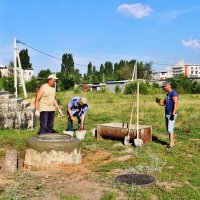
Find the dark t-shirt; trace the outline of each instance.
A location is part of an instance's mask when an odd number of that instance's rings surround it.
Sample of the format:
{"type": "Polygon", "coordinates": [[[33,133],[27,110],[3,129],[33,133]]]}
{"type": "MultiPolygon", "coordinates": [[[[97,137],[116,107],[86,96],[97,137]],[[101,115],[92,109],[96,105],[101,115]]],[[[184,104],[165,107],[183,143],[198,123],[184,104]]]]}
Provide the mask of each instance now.
{"type": "Polygon", "coordinates": [[[173,97],[176,96],[178,97],[178,93],[174,90],[172,90],[166,95],[165,102],[165,113],[166,115],[170,115],[173,111],[174,107],[174,104],[173,97]]]}

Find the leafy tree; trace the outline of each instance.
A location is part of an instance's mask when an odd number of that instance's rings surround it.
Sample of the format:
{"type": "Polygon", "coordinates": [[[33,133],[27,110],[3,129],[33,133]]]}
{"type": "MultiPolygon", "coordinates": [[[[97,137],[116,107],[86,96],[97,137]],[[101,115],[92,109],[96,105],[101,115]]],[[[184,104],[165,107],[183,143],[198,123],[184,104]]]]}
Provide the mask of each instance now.
{"type": "Polygon", "coordinates": [[[25,82],[25,84],[27,92],[36,92],[39,87],[40,87],[41,84],[42,83],[35,78],[33,76],[32,79],[29,81],[25,82]]]}
{"type": "Polygon", "coordinates": [[[179,75],[181,76],[176,76],[171,79],[172,87],[172,88],[176,90],[180,93],[191,93],[192,91],[192,84],[190,79],[183,75],[179,75]]]}
{"type": "Polygon", "coordinates": [[[194,81],[196,82],[192,83],[192,93],[199,94],[200,94],[200,82],[194,81]]]}
{"type": "MultiPolygon", "coordinates": [[[[128,82],[125,86],[124,93],[127,94],[133,94],[137,92],[137,81],[132,81],[128,82]]],[[[139,89],[140,94],[148,94],[148,85],[146,83],[142,82],[140,82],[139,89]]]]}
{"type": "Polygon", "coordinates": [[[93,75],[92,68],[92,63],[90,62],[89,61],[87,73],[88,81],[90,84],[92,80],[92,73],[93,75]]]}
{"type": "Polygon", "coordinates": [[[75,85],[75,81],[73,77],[68,74],[61,74],[60,80],[61,82],[60,86],[59,84],[61,90],[66,90],[73,87],[75,85]]]}
{"type": "MultiPolygon", "coordinates": [[[[3,82],[2,86],[4,90],[9,92],[13,94],[15,92],[14,85],[14,76],[12,75],[10,75],[7,77],[2,78],[3,82]]],[[[18,92],[19,90],[19,85],[17,86],[18,88],[18,92]]],[[[18,81],[19,83],[19,80],[18,81]]]]}
{"type": "Polygon", "coordinates": [[[99,74],[100,78],[100,82],[105,82],[105,69],[103,64],[101,64],[100,67],[100,73],[99,74]]]}
{"type": "MultiPolygon", "coordinates": [[[[22,69],[25,69],[32,68],[32,64],[30,62],[30,58],[28,54],[28,50],[26,49],[22,49],[24,50],[21,50],[19,54],[20,58],[21,64],[22,69]]],[[[19,66],[18,60],[17,62],[17,66],[19,66]]]]}
{"type": "Polygon", "coordinates": [[[74,63],[72,54],[66,54],[68,53],[64,54],[63,54],[62,58],[61,71],[62,73],[66,73],[69,74],[74,72],[74,63]]]}
{"type": "Polygon", "coordinates": [[[110,62],[106,61],[105,66],[105,74],[106,80],[112,80],[113,78],[113,66],[112,62],[110,62]]]}
{"type": "Polygon", "coordinates": [[[45,78],[46,79],[52,72],[48,69],[44,70],[42,70],[38,73],[38,77],[45,78]]]}

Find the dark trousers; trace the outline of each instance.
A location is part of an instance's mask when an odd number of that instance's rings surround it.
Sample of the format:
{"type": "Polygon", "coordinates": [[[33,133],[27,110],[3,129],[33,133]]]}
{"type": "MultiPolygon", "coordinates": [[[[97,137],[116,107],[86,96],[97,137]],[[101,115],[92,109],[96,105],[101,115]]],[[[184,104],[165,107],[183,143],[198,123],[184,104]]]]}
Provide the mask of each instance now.
{"type": "MultiPolygon", "coordinates": [[[[74,130],[73,127],[73,122],[68,115],[68,125],[66,130],[69,131],[73,131],[74,130]]],[[[76,114],[72,116],[78,117],[77,118],[78,120],[78,124],[81,124],[81,118],[76,114]]],[[[79,127],[78,126],[78,128],[79,128],[79,127]]]]}
{"type": "Polygon", "coordinates": [[[54,111],[42,111],[44,112],[40,112],[40,129],[39,134],[52,133],[53,129],[54,119],[54,111]]]}

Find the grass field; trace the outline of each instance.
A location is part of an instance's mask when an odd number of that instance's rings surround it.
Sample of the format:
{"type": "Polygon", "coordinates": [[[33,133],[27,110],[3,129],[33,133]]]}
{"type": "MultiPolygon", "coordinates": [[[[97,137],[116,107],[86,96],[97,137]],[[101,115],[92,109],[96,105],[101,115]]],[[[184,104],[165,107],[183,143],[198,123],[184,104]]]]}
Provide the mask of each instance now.
{"type": "MultiPolygon", "coordinates": [[[[131,155],[131,158],[125,161],[115,160],[103,164],[98,162],[92,164],[90,168],[96,180],[108,185],[108,188],[113,188],[128,193],[126,199],[175,199],[200,199],[200,127],[199,123],[200,115],[200,95],[179,95],[179,102],[178,115],[175,127],[175,147],[170,151],[166,151],[163,144],[168,142],[168,136],[166,133],[164,119],[164,107],[158,106],[155,102],[155,97],[165,98],[165,94],[163,93],[156,96],[150,95],[140,95],[140,111],[139,120],[141,125],[151,125],[153,129],[153,136],[158,139],[140,148],[131,147],[131,151],[127,151],[127,147],[122,145],[118,145],[119,141],[103,140],[97,140],[92,134],[91,129],[96,127],[97,124],[115,122],[129,122],[130,114],[131,110],[132,96],[128,95],[109,93],[90,92],[78,94],[74,94],[72,91],[57,93],[57,97],[63,111],[66,109],[66,104],[72,96],[84,95],[88,98],[90,111],[88,111],[85,125],[87,132],[86,139],[84,140],[82,149],[83,157],[89,153],[96,153],[99,151],[109,152],[112,158],[116,158],[128,155],[131,155]],[[156,178],[156,184],[149,187],[138,187],[119,183],[115,181],[115,173],[118,169],[119,172],[126,172],[143,173],[151,175],[156,178]]],[[[0,143],[1,147],[12,146],[16,148],[20,151],[23,157],[26,146],[26,139],[36,135],[39,127],[38,128],[38,121],[35,130],[1,130],[0,135],[0,143]]],[[[67,121],[66,117],[60,118],[55,117],[54,129],[60,133],[67,127],[67,121]]],[[[109,191],[101,199],[118,199],[115,193],[109,191]]],[[[4,152],[0,150],[0,158],[4,157],[4,152]]],[[[66,195],[60,199],[70,199],[66,195]]],[[[137,122],[135,113],[133,123],[137,122]]],[[[4,194],[4,189],[0,193],[4,194]]],[[[136,113],[136,107],[133,111],[136,113]]]]}

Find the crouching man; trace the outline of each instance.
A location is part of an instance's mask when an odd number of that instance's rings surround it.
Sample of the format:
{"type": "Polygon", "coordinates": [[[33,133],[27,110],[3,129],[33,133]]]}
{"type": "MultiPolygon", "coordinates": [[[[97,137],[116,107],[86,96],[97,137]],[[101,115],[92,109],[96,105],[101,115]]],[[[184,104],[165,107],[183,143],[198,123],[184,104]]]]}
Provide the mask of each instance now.
{"type": "Polygon", "coordinates": [[[73,97],[69,102],[67,108],[68,125],[66,130],[69,131],[73,131],[73,123],[76,123],[78,126],[80,130],[84,130],[84,122],[86,113],[88,109],[87,99],[86,97],[82,97],[76,96],[78,97],[73,97]],[[77,117],[77,121],[76,119],[77,117]]]}

